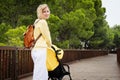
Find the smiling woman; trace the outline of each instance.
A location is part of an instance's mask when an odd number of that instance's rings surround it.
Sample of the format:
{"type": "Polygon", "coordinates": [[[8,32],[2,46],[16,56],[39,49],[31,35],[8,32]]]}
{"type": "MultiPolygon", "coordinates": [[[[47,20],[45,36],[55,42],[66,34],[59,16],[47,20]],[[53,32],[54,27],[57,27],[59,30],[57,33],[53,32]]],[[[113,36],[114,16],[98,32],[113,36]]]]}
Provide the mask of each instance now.
{"type": "Polygon", "coordinates": [[[120,10],[117,9],[120,7],[120,0],[102,0],[102,6],[106,8],[106,16],[107,14],[106,20],[107,20],[109,25],[111,26],[109,27],[112,27],[117,24],[118,25],[120,25],[120,10]]]}
{"type": "Polygon", "coordinates": [[[46,4],[42,4],[38,6],[37,11],[37,15],[38,19],[35,20],[34,25],[35,26],[34,29],[34,37],[35,41],[37,38],[37,40],[34,47],[32,48],[31,53],[32,58],[34,63],[33,78],[33,80],[48,80],[48,73],[47,69],[46,62],[47,48],[50,48],[52,45],[51,37],[48,25],[46,19],[48,19],[50,15],[50,11],[48,5],[46,4]],[[42,34],[41,37],[40,36],[38,40],[37,37],[41,34],[42,34]]]}

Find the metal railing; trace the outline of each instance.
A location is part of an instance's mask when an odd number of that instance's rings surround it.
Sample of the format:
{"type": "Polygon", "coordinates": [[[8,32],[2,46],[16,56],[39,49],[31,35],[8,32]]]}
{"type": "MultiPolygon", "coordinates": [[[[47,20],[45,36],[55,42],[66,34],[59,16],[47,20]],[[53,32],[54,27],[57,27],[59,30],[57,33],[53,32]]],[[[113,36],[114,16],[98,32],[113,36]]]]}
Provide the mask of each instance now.
{"type": "MultiPolygon", "coordinates": [[[[0,47],[0,80],[17,80],[26,76],[28,76],[32,74],[33,68],[33,63],[32,61],[30,52],[32,52],[28,49],[26,49],[14,47],[0,47]]],[[[64,55],[62,61],[64,63],[73,61],[82,59],[87,58],[99,56],[106,55],[108,54],[108,51],[96,50],[71,50],[67,49],[69,50],[64,50],[64,55]]]]}

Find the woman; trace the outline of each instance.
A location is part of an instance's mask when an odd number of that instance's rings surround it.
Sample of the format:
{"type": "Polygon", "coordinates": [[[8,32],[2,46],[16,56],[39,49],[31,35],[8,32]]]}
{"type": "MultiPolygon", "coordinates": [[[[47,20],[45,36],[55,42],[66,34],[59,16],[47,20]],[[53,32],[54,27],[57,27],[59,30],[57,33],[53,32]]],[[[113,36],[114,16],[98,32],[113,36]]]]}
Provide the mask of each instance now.
{"type": "Polygon", "coordinates": [[[33,80],[48,80],[48,72],[46,66],[46,60],[47,48],[50,48],[52,44],[51,39],[50,33],[47,22],[46,23],[46,19],[48,19],[50,15],[50,11],[48,6],[46,5],[48,4],[41,4],[43,5],[39,5],[37,9],[37,15],[38,19],[36,19],[34,23],[35,27],[34,32],[34,38],[36,39],[39,35],[40,34],[42,33],[42,35],[37,41],[31,52],[32,57],[34,64],[33,76],[33,80]]]}

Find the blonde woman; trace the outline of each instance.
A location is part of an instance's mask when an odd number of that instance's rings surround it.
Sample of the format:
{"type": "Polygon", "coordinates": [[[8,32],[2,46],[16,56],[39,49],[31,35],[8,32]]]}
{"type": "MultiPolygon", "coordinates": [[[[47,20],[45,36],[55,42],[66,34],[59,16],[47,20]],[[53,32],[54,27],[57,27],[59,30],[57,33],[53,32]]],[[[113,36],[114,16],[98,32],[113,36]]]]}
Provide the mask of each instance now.
{"type": "Polygon", "coordinates": [[[48,5],[46,4],[42,4],[38,6],[37,11],[37,15],[38,19],[36,19],[34,23],[35,27],[34,32],[34,38],[36,39],[39,35],[40,34],[42,33],[42,35],[37,41],[35,45],[31,51],[32,58],[34,63],[33,76],[33,80],[48,80],[48,72],[46,66],[46,60],[47,48],[51,47],[52,44],[51,39],[50,33],[48,25],[46,21],[46,19],[48,19],[50,15],[50,11],[48,5]]]}

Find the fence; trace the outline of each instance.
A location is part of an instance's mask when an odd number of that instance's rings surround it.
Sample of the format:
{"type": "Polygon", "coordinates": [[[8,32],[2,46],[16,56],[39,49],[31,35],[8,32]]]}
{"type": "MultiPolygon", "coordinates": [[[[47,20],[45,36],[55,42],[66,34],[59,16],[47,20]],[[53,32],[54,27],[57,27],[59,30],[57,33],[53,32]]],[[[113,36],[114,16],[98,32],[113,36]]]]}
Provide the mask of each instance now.
{"type": "Polygon", "coordinates": [[[64,50],[65,53],[63,58],[62,61],[66,63],[67,62],[69,62],[82,59],[87,58],[99,56],[108,55],[108,51],[104,50],[78,50],[74,49],[76,50],[71,49],[71,51],[69,48],[68,50],[64,50]]]}
{"type": "MultiPolygon", "coordinates": [[[[23,48],[11,47],[0,47],[0,80],[17,80],[23,77],[28,76],[32,74],[33,67],[33,63],[31,57],[30,50],[27,49],[23,50],[23,48]]],[[[106,55],[108,54],[108,51],[94,50],[63,50],[65,51],[64,56],[62,60],[63,63],[64,61],[64,63],[73,61],[82,59],[92,57],[106,55]]]]}
{"type": "Polygon", "coordinates": [[[26,75],[29,75],[31,73],[29,72],[32,72],[33,65],[31,64],[33,64],[30,53],[30,50],[25,49],[25,50],[15,47],[0,47],[0,80],[6,80],[4,79],[9,80],[17,80],[19,75],[19,79],[20,78],[24,76],[25,76],[26,73],[29,73],[29,74],[26,75]]]}
{"type": "Polygon", "coordinates": [[[117,51],[117,60],[120,65],[120,48],[118,48],[117,51]]]}

